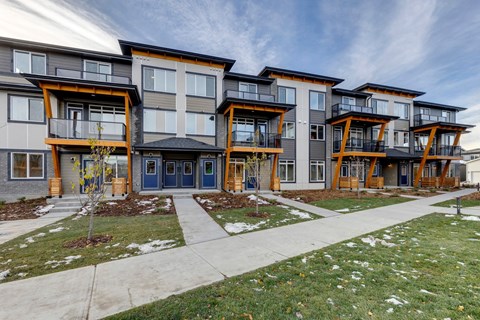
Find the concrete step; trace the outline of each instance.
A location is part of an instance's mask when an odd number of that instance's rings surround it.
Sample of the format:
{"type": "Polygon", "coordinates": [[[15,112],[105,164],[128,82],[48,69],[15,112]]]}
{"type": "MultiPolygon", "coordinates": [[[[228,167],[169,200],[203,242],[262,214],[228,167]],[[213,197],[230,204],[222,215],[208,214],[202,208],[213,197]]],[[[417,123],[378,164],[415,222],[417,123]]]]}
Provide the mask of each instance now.
{"type": "Polygon", "coordinates": [[[81,207],[79,206],[75,207],[55,207],[49,210],[49,213],[66,212],[77,212],[81,210],[81,207]]]}

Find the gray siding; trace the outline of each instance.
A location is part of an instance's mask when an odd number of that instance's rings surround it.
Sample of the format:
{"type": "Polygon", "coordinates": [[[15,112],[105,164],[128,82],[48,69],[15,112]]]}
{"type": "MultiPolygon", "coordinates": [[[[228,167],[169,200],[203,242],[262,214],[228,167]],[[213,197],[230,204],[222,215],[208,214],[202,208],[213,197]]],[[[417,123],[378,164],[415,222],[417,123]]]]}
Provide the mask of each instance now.
{"type": "Polygon", "coordinates": [[[0,72],[12,72],[12,68],[13,54],[12,48],[9,47],[4,45],[0,45],[0,72]]]}
{"type": "Polygon", "coordinates": [[[280,156],[281,159],[295,159],[295,139],[282,139],[282,147],[284,152],[280,156]]]}
{"type": "Polygon", "coordinates": [[[394,129],[397,130],[408,131],[410,127],[410,123],[409,120],[395,120],[394,123],[394,129]]]}
{"type": "Polygon", "coordinates": [[[128,64],[114,63],[112,66],[112,74],[119,76],[122,76],[127,77],[131,79],[132,78],[131,71],[132,68],[130,64],[128,64]]]}
{"type": "Polygon", "coordinates": [[[150,142],[164,139],[173,137],[176,136],[171,134],[153,133],[145,133],[144,136],[144,143],[146,143],[150,142]]]}
{"type": "Polygon", "coordinates": [[[50,52],[47,56],[47,62],[48,74],[52,75],[56,75],[56,69],[59,68],[64,69],[79,70],[83,70],[83,60],[79,57],[68,55],[57,53],[50,52]]]}
{"type": "Polygon", "coordinates": [[[78,180],[79,178],[78,171],[73,170],[73,164],[70,158],[75,158],[79,161],[82,161],[81,154],[60,154],[60,162],[62,182],[62,186],[64,194],[67,195],[74,194],[79,192],[79,184],[78,180]],[[76,184],[75,185],[75,189],[72,191],[72,183],[76,184]]]}
{"type": "Polygon", "coordinates": [[[144,94],[143,105],[147,107],[156,107],[166,109],[170,109],[175,110],[176,108],[176,96],[172,94],[168,94],[152,92],[146,92],[145,90],[144,94]]]}
{"type": "Polygon", "coordinates": [[[310,123],[313,124],[325,124],[326,114],[324,111],[318,111],[310,110],[310,123]]]}
{"type": "Polygon", "coordinates": [[[223,84],[224,86],[224,88],[222,88],[226,91],[227,90],[231,90],[238,91],[239,87],[238,86],[238,81],[229,79],[225,79],[223,84]]]}
{"type": "Polygon", "coordinates": [[[310,159],[315,160],[322,160],[326,158],[325,155],[325,141],[310,141],[309,150],[310,155],[310,159]]]}
{"type": "Polygon", "coordinates": [[[295,122],[296,119],[295,114],[295,109],[293,109],[291,110],[286,113],[285,114],[284,121],[295,122]]]}
{"type": "Polygon", "coordinates": [[[215,145],[215,137],[200,136],[194,135],[187,135],[187,137],[198,141],[212,145],[215,145]]]}
{"type": "Polygon", "coordinates": [[[189,111],[202,112],[215,113],[216,108],[215,103],[215,99],[211,99],[194,97],[187,96],[186,103],[186,110],[189,111]]]}

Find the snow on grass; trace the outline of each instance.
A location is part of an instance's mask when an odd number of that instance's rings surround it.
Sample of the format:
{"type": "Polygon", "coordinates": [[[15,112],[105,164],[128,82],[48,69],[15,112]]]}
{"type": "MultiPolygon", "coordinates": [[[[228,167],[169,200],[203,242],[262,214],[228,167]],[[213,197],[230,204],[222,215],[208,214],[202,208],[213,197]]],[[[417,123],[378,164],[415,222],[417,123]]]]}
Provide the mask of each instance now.
{"type": "Polygon", "coordinates": [[[145,254],[163,250],[166,249],[174,247],[176,242],[175,240],[155,240],[151,241],[150,239],[150,242],[143,244],[131,243],[125,248],[130,249],[137,249],[139,250],[135,253],[137,254],[145,254]]]}
{"type": "Polygon", "coordinates": [[[431,295],[435,295],[435,294],[431,292],[424,289],[421,289],[420,292],[423,293],[431,295]]]}
{"type": "Polygon", "coordinates": [[[334,270],[340,269],[341,268],[337,265],[333,265],[332,270],[331,268],[332,272],[334,270]]]}
{"type": "Polygon", "coordinates": [[[384,246],[388,247],[392,247],[397,246],[393,243],[390,243],[382,239],[374,238],[374,237],[370,235],[365,238],[361,238],[361,241],[365,243],[370,245],[371,247],[375,247],[377,242],[384,246]]]}
{"type": "Polygon", "coordinates": [[[462,220],[467,221],[480,221],[480,217],[476,216],[464,216],[460,219],[462,220]]]}
{"type": "Polygon", "coordinates": [[[337,212],[343,213],[344,212],[350,212],[350,209],[349,208],[346,208],[342,209],[334,210],[337,212]]]}
{"type": "Polygon", "coordinates": [[[276,205],[279,207],[285,209],[290,209],[290,207],[285,205],[276,205]]]}
{"type": "Polygon", "coordinates": [[[308,213],[300,211],[301,210],[291,209],[289,212],[289,214],[299,217],[301,219],[311,219],[311,217],[308,213]]]}
{"type": "Polygon", "coordinates": [[[395,305],[401,305],[408,304],[409,302],[394,295],[391,295],[390,298],[385,300],[386,302],[391,303],[395,305]]]}
{"type": "Polygon", "coordinates": [[[388,313],[393,313],[394,312],[393,308],[390,308],[385,311],[388,313]]]}
{"type": "Polygon", "coordinates": [[[50,204],[52,205],[42,206],[38,206],[35,211],[35,213],[37,216],[41,216],[44,215],[50,211],[56,205],[50,204]]]}
{"type": "Polygon", "coordinates": [[[451,214],[446,214],[445,217],[455,217],[455,215],[451,214]]]}
{"type": "Polygon", "coordinates": [[[231,223],[225,223],[224,228],[227,232],[236,234],[237,233],[259,229],[261,225],[263,225],[267,223],[266,221],[261,221],[256,224],[251,224],[243,222],[231,223]]]}
{"type": "Polygon", "coordinates": [[[66,265],[70,264],[71,263],[75,260],[79,259],[83,256],[79,255],[74,255],[76,256],[68,256],[66,257],[62,260],[51,260],[46,262],[45,265],[51,265],[52,268],[55,268],[63,264],[66,265]]]}
{"type": "Polygon", "coordinates": [[[51,233],[55,233],[60,232],[66,229],[63,227],[57,227],[59,228],[51,229],[48,231],[51,233]]]}
{"type": "Polygon", "coordinates": [[[354,248],[357,247],[357,244],[353,242],[349,242],[344,245],[350,248],[354,248]]]}
{"type": "Polygon", "coordinates": [[[39,234],[29,237],[25,238],[25,241],[28,243],[33,243],[35,242],[35,238],[43,237],[47,234],[43,233],[37,233],[39,234]]]}
{"type": "Polygon", "coordinates": [[[116,202],[108,202],[105,204],[112,206],[119,204],[116,202]]]}
{"type": "Polygon", "coordinates": [[[5,270],[1,272],[0,273],[0,281],[2,281],[10,274],[10,270],[8,269],[6,270],[5,270]]]}
{"type": "Polygon", "coordinates": [[[169,210],[171,208],[172,204],[172,200],[169,198],[165,198],[165,203],[166,203],[164,207],[163,205],[163,209],[169,210]]]}
{"type": "MultiPolygon", "coordinates": [[[[252,194],[247,197],[250,201],[257,201],[257,197],[256,196],[252,194]]],[[[264,200],[260,198],[258,198],[258,203],[261,204],[266,204],[266,205],[270,204],[269,202],[264,200]]]]}

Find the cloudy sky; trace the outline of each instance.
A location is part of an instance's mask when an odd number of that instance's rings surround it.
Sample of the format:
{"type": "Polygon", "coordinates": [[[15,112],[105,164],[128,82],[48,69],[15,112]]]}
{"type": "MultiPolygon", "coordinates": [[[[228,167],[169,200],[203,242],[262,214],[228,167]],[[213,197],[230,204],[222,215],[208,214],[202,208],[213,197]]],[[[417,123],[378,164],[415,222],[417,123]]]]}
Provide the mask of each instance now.
{"type": "Polygon", "coordinates": [[[17,38],[119,53],[117,38],[231,58],[237,61],[232,71],[256,74],[266,65],[303,71],[347,79],[339,86],[350,89],[367,82],[396,86],[427,92],[419,99],[435,102],[469,107],[459,114],[460,121],[477,124],[477,128],[462,139],[462,145],[467,148],[480,147],[480,0],[401,0],[289,1],[285,0],[247,1],[209,0],[190,1],[178,0],[147,1],[107,0],[76,1],[44,0],[1,0],[0,5],[0,36],[17,38]]]}

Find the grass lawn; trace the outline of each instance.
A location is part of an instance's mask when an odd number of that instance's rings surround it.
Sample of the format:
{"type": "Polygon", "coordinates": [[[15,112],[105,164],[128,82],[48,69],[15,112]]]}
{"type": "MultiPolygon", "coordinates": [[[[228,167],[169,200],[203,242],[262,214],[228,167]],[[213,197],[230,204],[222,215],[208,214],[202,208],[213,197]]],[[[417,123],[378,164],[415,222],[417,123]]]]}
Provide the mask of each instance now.
{"type": "Polygon", "coordinates": [[[237,208],[209,212],[213,219],[220,225],[230,234],[236,234],[260,230],[277,227],[290,224],[312,220],[320,218],[319,216],[301,211],[284,205],[273,205],[269,206],[263,206],[259,207],[259,213],[263,213],[265,217],[253,217],[248,215],[256,211],[254,207],[237,208]]]}
{"type": "Polygon", "coordinates": [[[347,241],[261,269],[208,286],[162,300],[110,317],[110,319],[408,319],[480,319],[480,286],[478,280],[480,269],[480,221],[465,221],[462,217],[434,214],[371,234],[375,237],[396,245],[390,248],[377,242],[374,247],[362,241],[362,237],[347,241]]]}
{"type": "MultiPolygon", "coordinates": [[[[456,199],[451,199],[453,200],[449,200],[434,204],[433,206],[443,207],[447,207],[450,208],[451,206],[455,206],[455,208],[457,204],[456,199]]],[[[463,207],[471,207],[480,206],[480,200],[463,200],[462,198],[461,205],[463,207]]]]}
{"type": "Polygon", "coordinates": [[[407,202],[413,200],[413,199],[401,197],[391,197],[385,198],[371,197],[367,197],[363,194],[361,198],[347,198],[331,199],[311,202],[310,204],[323,208],[343,213],[347,213],[380,207],[390,205],[407,202]]]}
{"type": "Polygon", "coordinates": [[[176,247],[184,245],[183,235],[176,214],[168,215],[147,215],[128,217],[121,216],[113,217],[95,217],[94,224],[94,235],[107,234],[114,237],[109,243],[91,247],[72,249],[63,247],[64,242],[87,236],[88,216],[75,220],[70,217],[49,226],[44,227],[0,245],[0,283],[86,266],[100,263],[160,249],[162,244],[167,247],[176,247]],[[132,243],[145,244],[155,240],[174,240],[164,244],[158,241],[142,247],[126,248],[132,243]],[[9,269],[8,275],[2,282],[2,273],[9,269]]]}

